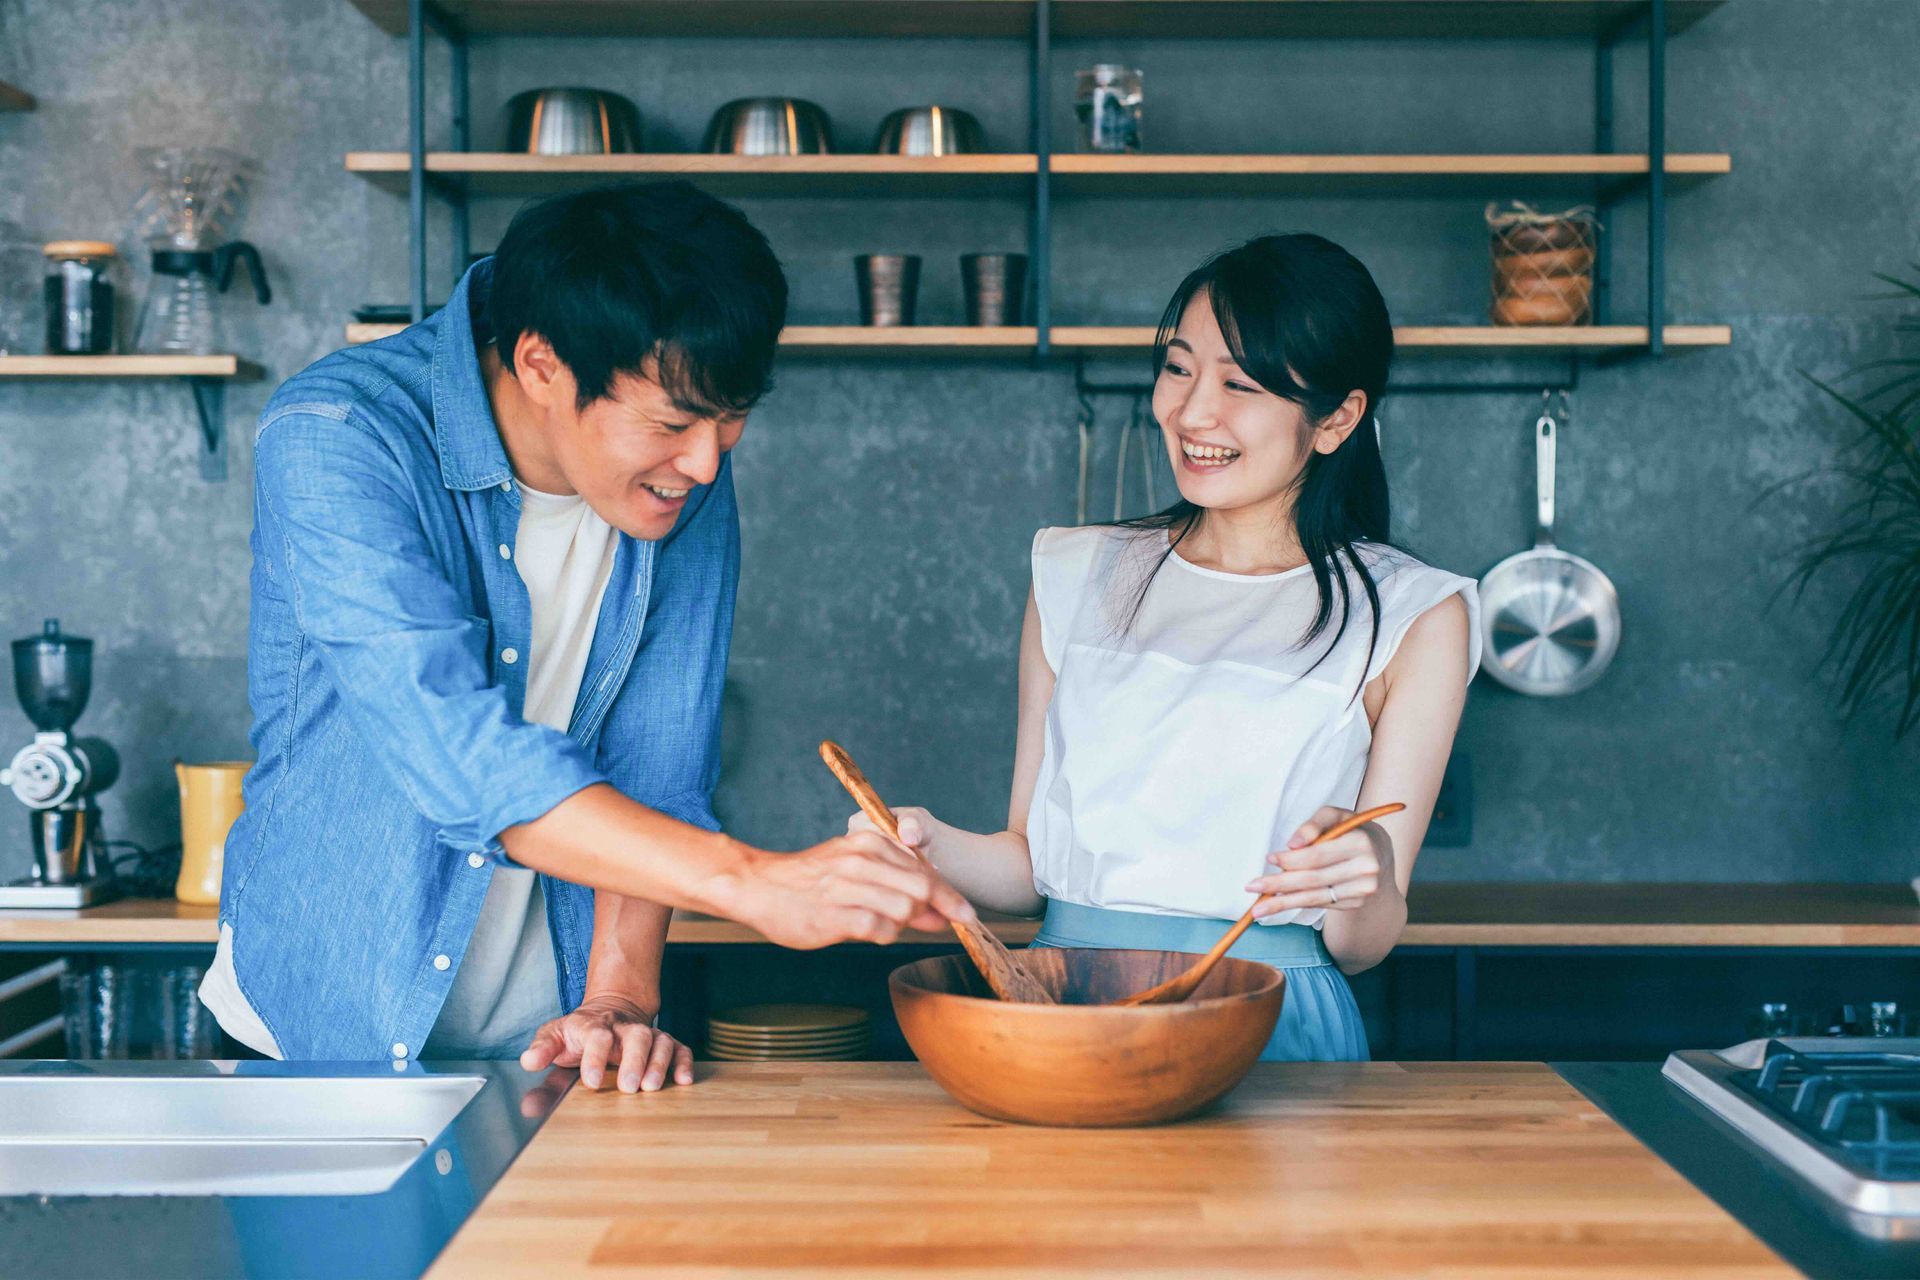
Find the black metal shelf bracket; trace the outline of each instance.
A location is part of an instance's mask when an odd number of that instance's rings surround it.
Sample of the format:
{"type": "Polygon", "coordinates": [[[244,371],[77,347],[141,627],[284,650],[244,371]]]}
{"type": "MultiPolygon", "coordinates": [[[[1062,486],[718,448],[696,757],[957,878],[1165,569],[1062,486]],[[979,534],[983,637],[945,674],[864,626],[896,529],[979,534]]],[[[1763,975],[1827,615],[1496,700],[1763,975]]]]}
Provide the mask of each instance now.
{"type": "Polygon", "coordinates": [[[218,482],[228,479],[228,456],[225,411],[225,383],[223,379],[207,377],[188,377],[187,381],[192,395],[201,434],[200,473],[203,480],[218,482]]]}
{"type": "Polygon", "coordinates": [[[1035,0],[1031,53],[1030,140],[1036,161],[1029,243],[1029,260],[1032,278],[1033,318],[1036,331],[1035,363],[1044,364],[1052,354],[1051,333],[1051,77],[1051,21],[1050,0],[1035,0]]]}

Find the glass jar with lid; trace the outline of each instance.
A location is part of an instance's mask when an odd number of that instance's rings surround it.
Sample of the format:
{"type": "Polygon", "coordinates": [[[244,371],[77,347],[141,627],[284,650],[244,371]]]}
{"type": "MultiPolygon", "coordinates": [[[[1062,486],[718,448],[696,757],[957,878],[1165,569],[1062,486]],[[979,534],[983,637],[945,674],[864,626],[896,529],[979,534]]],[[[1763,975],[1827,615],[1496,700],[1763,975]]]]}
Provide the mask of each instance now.
{"type": "Polygon", "coordinates": [[[65,240],[48,243],[43,247],[46,269],[43,292],[46,326],[46,352],[51,355],[101,354],[113,350],[115,330],[115,290],[110,277],[118,255],[113,244],[103,241],[65,240]]]}

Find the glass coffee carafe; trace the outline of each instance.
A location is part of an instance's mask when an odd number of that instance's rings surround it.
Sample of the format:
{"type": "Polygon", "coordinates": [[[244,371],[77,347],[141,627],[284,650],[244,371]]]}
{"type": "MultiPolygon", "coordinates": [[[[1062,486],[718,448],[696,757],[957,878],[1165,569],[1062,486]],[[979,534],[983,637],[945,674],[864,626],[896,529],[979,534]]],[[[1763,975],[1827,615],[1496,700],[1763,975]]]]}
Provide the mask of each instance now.
{"type": "Polygon", "coordinates": [[[209,354],[226,349],[219,321],[218,297],[231,286],[236,265],[246,265],[259,303],[271,302],[271,291],[258,250],[246,241],[225,239],[237,220],[251,164],[243,157],[220,148],[145,148],[135,155],[149,182],[135,208],[151,253],[152,279],[135,331],[135,350],[154,353],[209,354]]]}

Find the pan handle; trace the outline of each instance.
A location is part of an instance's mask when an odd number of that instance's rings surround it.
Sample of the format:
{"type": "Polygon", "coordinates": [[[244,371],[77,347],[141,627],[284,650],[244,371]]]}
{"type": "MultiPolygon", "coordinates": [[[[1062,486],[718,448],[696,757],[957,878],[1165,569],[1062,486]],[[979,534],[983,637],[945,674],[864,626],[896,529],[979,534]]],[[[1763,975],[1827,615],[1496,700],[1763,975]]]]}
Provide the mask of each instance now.
{"type": "Polygon", "coordinates": [[[1557,421],[1549,404],[1543,410],[1535,425],[1537,501],[1536,546],[1552,546],[1555,511],[1557,421]]]}

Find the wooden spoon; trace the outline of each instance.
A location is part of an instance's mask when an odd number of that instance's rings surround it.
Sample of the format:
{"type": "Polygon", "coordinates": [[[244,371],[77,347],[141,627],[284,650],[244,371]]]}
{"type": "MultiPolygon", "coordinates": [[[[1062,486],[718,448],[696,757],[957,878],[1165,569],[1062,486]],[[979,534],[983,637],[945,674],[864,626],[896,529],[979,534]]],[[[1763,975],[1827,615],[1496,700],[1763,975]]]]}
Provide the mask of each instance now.
{"type": "MultiPolygon", "coordinates": [[[[1001,940],[979,921],[967,923],[953,921],[952,926],[966,952],[1000,1000],[1019,1003],[1057,1004],[1050,992],[1023,967],[1001,940]]],[[[820,743],[820,756],[866,815],[884,834],[899,842],[898,819],[883,802],[847,753],[832,740],[820,743]]]]}
{"type": "MultiPolygon", "coordinates": [[[[1183,1002],[1191,996],[1215,965],[1254,922],[1256,909],[1275,895],[1268,895],[1258,899],[1205,955],[1202,959],[1186,971],[1167,981],[1114,1003],[1121,1006],[1132,1006],[1183,1002]]],[[[1310,847],[1334,839],[1378,818],[1403,810],[1406,806],[1400,803],[1390,803],[1357,813],[1329,828],[1304,847],[1310,847]]]]}

